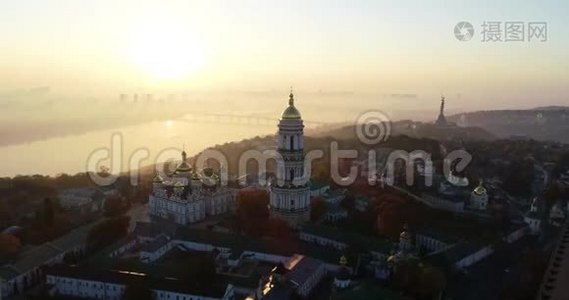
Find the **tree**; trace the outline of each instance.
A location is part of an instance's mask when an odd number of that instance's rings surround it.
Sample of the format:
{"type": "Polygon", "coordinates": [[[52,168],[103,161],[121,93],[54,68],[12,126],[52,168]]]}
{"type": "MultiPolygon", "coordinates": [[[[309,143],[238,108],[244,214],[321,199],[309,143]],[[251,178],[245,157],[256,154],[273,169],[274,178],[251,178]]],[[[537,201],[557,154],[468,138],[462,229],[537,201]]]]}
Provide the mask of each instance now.
{"type": "Polygon", "coordinates": [[[12,219],[12,213],[7,204],[5,199],[0,199],[0,226],[5,226],[9,225],[9,221],[10,223],[12,219]]]}
{"type": "Polygon", "coordinates": [[[104,205],[104,215],[108,217],[117,217],[123,215],[125,212],[125,208],[123,205],[121,198],[117,197],[110,197],[105,200],[104,205]]]}
{"type": "Polygon", "coordinates": [[[295,239],[295,234],[286,222],[286,221],[279,219],[272,218],[266,220],[265,225],[266,223],[265,229],[266,227],[268,232],[264,233],[281,240],[291,241],[295,239]]]}
{"type": "Polygon", "coordinates": [[[401,231],[402,225],[402,215],[404,199],[394,194],[384,194],[379,199],[379,204],[377,210],[378,211],[377,218],[377,229],[379,234],[383,236],[389,237],[394,239],[398,237],[401,231]]]}
{"type": "Polygon", "coordinates": [[[341,201],[340,205],[350,213],[351,213],[354,211],[355,207],[355,197],[350,193],[351,194],[347,194],[341,201]]]}
{"type": "Polygon", "coordinates": [[[3,233],[0,233],[0,257],[10,256],[16,254],[19,250],[21,246],[20,240],[16,237],[12,235],[3,233]]]}
{"type": "Polygon", "coordinates": [[[505,178],[503,184],[503,188],[509,193],[514,196],[525,197],[529,197],[532,192],[532,185],[535,175],[534,177],[535,172],[533,164],[531,162],[523,161],[513,161],[510,166],[510,167],[506,169],[507,175],[506,173],[505,178]]]}
{"type": "Polygon", "coordinates": [[[76,265],[81,257],[79,252],[69,252],[65,254],[63,258],[63,263],[64,263],[68,265],[76,265]]]}
{"type": "Polygon", "coordinates": [[[115,242],[126,235],[128,231],[130,221],[130,217],[126,216],[122,216],[115,218],[111,218],[104,221],[92,228],[88,234],[87,239],[87,250],[89,253],[93,253],[115,242]]]}
{"type": "Polygon", "coordinates": [[[546,204],[548,208],[552,207],[555,203],[561,196],[561,191],[557,184],[551,184],[545,189],[544,193],[544,197],[545,199],[547,204],[546,204]]]}
{"type": "Polygon", "coordinates": [[[125,291],[123,295],[122,299],[127,300],[154,300],[154,294],[147,286],[145,278],[137,278],[126,284],[125,291]]]}
{"type": "Polygon", "coordinates": [[[318,197],[311,199],[311,205],[310,218],[312,221],[316,221],[320,219],[325,213],[326,215],[327,207],[326,202],[323,198],[319,197],[318,197]]]}
{"type": "Polygon", "coordinates": [[[415,287],[413,292],[418,296],[424,299],[438,299],[440,294],[445,290],[447,282],[445,274],[440,270],[434,267],[430,266],[422,266],[417,276],[417,283],[415,287]]]}
{"type": "Polygon", "coordinates": [[[45,198],[44,201],[43,215],[44,223],[47,226],[52,226],[54,221],[55,215],[55,211],[53,203],[51,198],[45,198]]]}
{"type": "Polygon", "coordinates": [[[211,252],[200,256],[188,255],[178,261],[177,262],[174,270],[177,278],[178,278],[186,284],[193,285],[201,287],[210,285],[213,280],[215,279],[216,273],[215,253],[211,252]]]}
{"type": "Polygon", "coordinates": [[[269,212],[268,208],[269,200],[269,194],[265,191],[245,191],[239,193],[237,197],[238,208],[237,213],[238,218],[241,229],[247,233],[255,235],[262,235],[267,234],[265,226],[269,217],[269,212]]]}

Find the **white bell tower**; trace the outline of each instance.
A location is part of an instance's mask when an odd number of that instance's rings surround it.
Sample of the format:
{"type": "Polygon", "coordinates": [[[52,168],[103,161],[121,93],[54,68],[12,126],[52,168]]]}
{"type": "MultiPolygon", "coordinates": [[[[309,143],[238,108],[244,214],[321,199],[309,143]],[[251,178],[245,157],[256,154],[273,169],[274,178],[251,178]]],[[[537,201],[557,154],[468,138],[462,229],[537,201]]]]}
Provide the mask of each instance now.
{"type": "Polygon", "coordinates": [[[290,225],[294,227],[309,220],[310,214],[310,192],[308,180],[303,180],[304,174],[304,152],[303,121],[300,113],[294,105],[294,96],[291,90],[289,97],[289,105],[283,112],[278,126],[277,143],[277,150],[284,160],[284,168],[277,170],[281,175],[284,181],[272,183],[270,191],[270,208],[271,216],[285,220],[290,225]]]}

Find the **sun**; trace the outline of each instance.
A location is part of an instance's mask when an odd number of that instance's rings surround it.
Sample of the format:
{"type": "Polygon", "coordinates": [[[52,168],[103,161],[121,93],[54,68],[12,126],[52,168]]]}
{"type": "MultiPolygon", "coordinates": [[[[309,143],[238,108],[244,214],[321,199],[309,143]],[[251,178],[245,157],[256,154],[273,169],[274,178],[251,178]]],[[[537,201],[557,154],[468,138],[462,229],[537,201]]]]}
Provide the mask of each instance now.
{"type": "Polygon", "coordinates": [[[161,23],[143,28],[138,28],[136,32],[131,36],[130,49],[128,55],[130,59],[135,66],[149,75],[158,79],[179,79],[193,74],[199,70],[203,65],[205,61],[205,57],[203,49],[199,42],[199,39],[189,31],[178,25],[161,23]]]}

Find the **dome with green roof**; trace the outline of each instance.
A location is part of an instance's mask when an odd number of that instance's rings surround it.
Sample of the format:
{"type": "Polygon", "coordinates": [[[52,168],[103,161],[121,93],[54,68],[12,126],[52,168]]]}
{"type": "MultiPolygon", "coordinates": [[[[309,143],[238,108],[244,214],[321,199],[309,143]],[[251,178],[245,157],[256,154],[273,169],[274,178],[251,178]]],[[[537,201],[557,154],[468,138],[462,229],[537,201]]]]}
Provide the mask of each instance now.
{"type": "Polygon", "coordinates": [[[154,183],[163,183],[164,179],[163,181],[163,178],[158,174],[157,173],[153,180],[154,183]]]}
{"type": "Polygon", "coordinates": [[[294,105],[294,96],[292,92],[291,92],[289,96],[289,105],[283,112],[281,116],[281,119],[301,119],[301,115],[297,108],[294,105]]]}
{"type": "Polygon", "coordinates": [[[191,166],[186,162],[184,161],[178,166],[176,170],[176,174],[187,173],[191,172],[192,170],[191,166]]]}
{"type": "Polygon", "coordinates": [[[480,181],[478,186],[473,190],[474,193],[478,195],[486,194],[487,192],[485,188],[483,187],[482,182],[483,181],[480,181]]]}
{"type": "Polygon", "coordinates": [[[185,151],[182,151],[182,162],[177,167],[175,173],[178,174],[182,174],[189,173],[192,171],[192,167],[191,166],[187,161],[187,155],[185,151]]]}

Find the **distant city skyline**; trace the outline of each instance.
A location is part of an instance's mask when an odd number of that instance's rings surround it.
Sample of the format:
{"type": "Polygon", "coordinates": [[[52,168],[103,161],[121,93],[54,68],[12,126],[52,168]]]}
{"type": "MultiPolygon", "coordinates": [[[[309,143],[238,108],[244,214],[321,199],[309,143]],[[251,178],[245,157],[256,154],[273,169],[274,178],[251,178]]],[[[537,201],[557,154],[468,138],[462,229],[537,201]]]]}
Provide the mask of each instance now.
{"type": "MultiPolygon", "coordinates": [[[[569,80],[569,63],[566,58],[569,48],[569,38],[562,33],[569,23],[563,13],[568,5],[562,1],[520,2],[510,1],[497,3],[490,1],[472,3],[404,1],[393,4],[386,1],[315,1],[308,3],[301,1],[279,3],[264,1],[227,2],[207,1],[146,1],[98,2],[92,5],[82,1],[62,1],[56,6],[40,1],[7,1],[0,4],[0,48],[3,54],[0,63],[1,92],[46,85],[63,94],[99,97],[140,89],[191,89],[201,91],[262,90],[281,89],[293,84],[298,91],[349,91],[357,93],[396,94],[436,94],[442,92],[463,97],[454,103],[458,107],[476,102],[478,107],[497,108],[568,104],[569,80]],[[504,42],[481,42],[482,23],[491,21],[547,22],[548,41],[504,42]],[[475,31],[472,40],[465,42],[457,40],[453,33],[455,25],[462,21],[471,22],[475,31]]],[[[434,103],[422,101],[412,104],[417,110],[429,109],[434,103]]]]}
{"type": "Polygon", "coordinates": [[[385,1],[289,1],[285,2],[255,1],[224,2],[220,1],[100,1],[96,2],[62,0],[55,5],[37,0],[0,2],[0,132],[3,137],[0,154],[6,159],[2,175],[41,173],[78,172],[84,169],[86,156],[94,150],[107,145],[113,132],[125,134],[125,148],[147,147],[154,150],[191,143],[189,150],[194,153],[212,145],[274,133],[274,127],[179,122],[185,114],[227,114],[271,118],[279,115],[291,85],[295,89],[296,103],[308,124],[352,122],[368,109],[381,110],[393,121],[404,119],[432,122],[437,118],[441,93],[447,97],[446,114],[498,109],[524,109],[553,105],[569,105],[569,63],[566,58],[569,51],[569,36],[564,34],[569,23],[564,13],[568,5],[561,1],[448,3],[444,1],[400,1],[396,3],[385,1]],[[520,22],[529,28],[529,22],[546,22],[548,39],[517,42],[483,42],[483,22],[501,22],[520,22]],[[136,106],[121,100],[121,95],[154,95],[153,99],[168,99],[169,95],[189,95],[169,102],[139,101],[136,106]],[[461,41],[456,35],[455,26],[463,21],[472,24],[473,34],[469,41],[461,41]]]}

